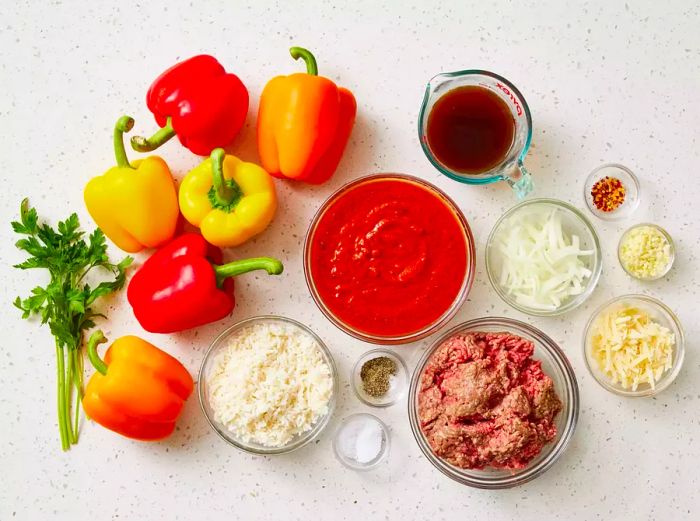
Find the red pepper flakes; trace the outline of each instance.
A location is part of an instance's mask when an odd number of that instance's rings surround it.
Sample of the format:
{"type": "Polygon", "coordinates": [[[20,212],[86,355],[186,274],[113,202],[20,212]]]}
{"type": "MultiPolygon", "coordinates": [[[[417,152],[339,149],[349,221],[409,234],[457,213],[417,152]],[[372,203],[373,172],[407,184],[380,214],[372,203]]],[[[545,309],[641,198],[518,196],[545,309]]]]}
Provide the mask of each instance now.
{"type": "Polygon", "coordinates": [[[592,200],[597,209],[604,212],[612,212],[621,206],[625,199],[626,190],[622,182],[618,179],[613,177],[605,176],[594,184],[591,191],[592,200]]]}

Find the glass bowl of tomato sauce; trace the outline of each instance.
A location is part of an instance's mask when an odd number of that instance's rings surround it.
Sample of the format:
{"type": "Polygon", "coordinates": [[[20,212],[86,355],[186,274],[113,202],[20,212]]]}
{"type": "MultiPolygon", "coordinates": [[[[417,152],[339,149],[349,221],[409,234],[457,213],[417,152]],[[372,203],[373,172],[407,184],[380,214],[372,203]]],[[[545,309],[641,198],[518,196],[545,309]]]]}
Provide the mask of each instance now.
{"type": "Polygon", "coordinates": [[[374,174],[353,181],[343,186],[325,201],[315,215],[306,234],[304,249],[304,273],[311,295],[321,311],[333,324],[353,337],[375,344],[402,344],[417,341],[433,333],[453,317],[467,297],[473,283],[475,267],[475,249],[473,236],[466,219],[455,203],[442,191],[422,179],[402,174],[374,174]]]}

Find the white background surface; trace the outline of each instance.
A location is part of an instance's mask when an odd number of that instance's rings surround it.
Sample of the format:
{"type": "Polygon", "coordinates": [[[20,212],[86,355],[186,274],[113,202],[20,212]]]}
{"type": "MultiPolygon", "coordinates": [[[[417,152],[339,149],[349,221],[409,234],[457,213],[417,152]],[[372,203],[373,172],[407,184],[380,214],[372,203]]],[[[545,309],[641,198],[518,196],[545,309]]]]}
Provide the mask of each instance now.
{"type": "MultiPolygon", "coordinates": [[[[696,1],[484,2],[352,2],[344,6],[320,2],[291,6],[292,2],[109,2],[2,2],[0,9],[0,187],[0,293],[3,339],[0,343],[0,519],[373,519],[697,519],[699,514],[700,406],[698,345],[700,154],[700,54],[699,9],[696,1]],[[207,345],[225,325],[264,312],[286,315],[308,323],[331,347],[342,375],[340,403],[334,420],[318,443],[285,457],[251,457],[228,446],[207,427],[194,396],[187,404],[177,432],[166,442],[147,444],[130,441],[88,422],[83,424],[81,442],[67,454],[61,452],[55,418],[55,359],[49,330],[21,320],[9,302],[43,280],[38,272],[20,272],[9,267],[20,260],[9,225],[25,195],[51,221],[77,211],[86,229],[94,226],[83,206],[82,189],[87,180],[112,166],[111,129],[117,117],[127,112],[136,118],[136,130],[147,134],[156,127],[144,103],[145,90],[156,75],[176,61],[201,52],[211,53],[240,76],[252,95],[247,125],[231,150],[246,160],[256,160],[254,125],[258,97],[267,79],[303,68],[288,55],[290,45],[308,46],[318,57],[320,72],[354,91],[360,108],[357,123],[340,169],[330,182],[317,188],[278,182],[281,204],[275,222],[263,236],[227,256],[276,255],[287,265],[282,279],[248,274],[237,283],[239,304],[232,317],[194,331],[171,336],[149,335],[141,330],[120,293],[106,303],[110,322],[100,324],[111,339],[129,333],[141,335],[178,357],[195,374],[207,345]],[[578,375],[582,399],[579,428],[568,451],[549,472],[526,486],[507,491],[476,491],[447,480],[420,454],[410,432],[404,403],[377,413],[392,427],[393,443],[390,461],[377,472],[358,474],[345,469],[333,458],[329,436],[340,417],[368,409],[356,400],[348,386],[351,363],[370,346],[338,332],[315,307],[302,280],[301,247],[308,220],[325,197],[350,178],[377,171],[408,172],[432,181],[456,199],[470,221],[477,243],[478,264],[474,289],[453,323],[484,315],[506,315],[535,324],[562,344],[578,375]],[[535,139],[526,163],[535,176],[537,195],[558,197],[582,207],[583,177],[600,162],[619,161],[637,171],[642,183],[642,205],[631,220],[617,225],[594,221],[604,246],[604,271],[598,288],[585,306],[559,319],[529,318],[505,306],[490,288],[483,267],[483,246],[492,224],[515,201],[506,186],[467,187],[440,176],[424,157],[417,140],[416,121],[425,82],[435,73],[466,68],[486,68],[508,77],[525,95],[533,114],[535,139]],[[584,368],[581,345],[583,327],[593,309],[610,297],[639,291],[660,297],[678,313],[687,333],[687,359],[675,384],[656,399],[621,400],[598,387],[584,368]],[[624,227],[644,219],[662,224],[677,241],[678,262],[667,278],[647,286],[628,279],[617,263],[614,248],[624,227]]],[[[199,161],[174,140],[160,151],[178,178],[199,161]]],[[[397,349],[412,368],[429,340],[397,349]]]]}

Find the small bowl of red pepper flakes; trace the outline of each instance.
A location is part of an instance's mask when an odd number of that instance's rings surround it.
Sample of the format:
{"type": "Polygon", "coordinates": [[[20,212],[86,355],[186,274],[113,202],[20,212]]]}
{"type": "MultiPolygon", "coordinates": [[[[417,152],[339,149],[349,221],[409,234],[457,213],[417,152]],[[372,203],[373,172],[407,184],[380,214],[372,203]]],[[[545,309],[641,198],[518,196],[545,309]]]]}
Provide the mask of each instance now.
{"type": "Polygon", "coordinates": [[[635,211],[639,204],[640,188],[638,179],[630,169],[620,164],[609,163],[598,167],[589,174],[584,185],[584,196],[587,205],[591,212],[597,217],[604,220],[620,220],[628,217],[635,211]]]}

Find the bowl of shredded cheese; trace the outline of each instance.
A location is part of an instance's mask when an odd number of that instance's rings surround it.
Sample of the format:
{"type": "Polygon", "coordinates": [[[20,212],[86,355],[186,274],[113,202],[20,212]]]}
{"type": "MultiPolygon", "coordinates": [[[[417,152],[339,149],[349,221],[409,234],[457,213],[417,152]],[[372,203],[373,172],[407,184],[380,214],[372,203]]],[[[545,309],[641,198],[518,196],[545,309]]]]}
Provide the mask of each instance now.
{"type": "Polygon", "coordinates": [[[198,385],[200,405],[209,424],[220,437],[241,450],[256,454],[278,454],[290,452],[306,445],[316,438],[326,426],[333,412],[338,388],[338,375],[331,353],[320,338],[306,326],[292,319],[276,316],[258,316],[237,323],[227,329],[216,338],[205,355],[199,374],[198,385]]]}
{"type": "Polygon", "coordinates": [[[584,356],[587,367],[596,381],[607,390],[622,396],[631,397],[653,396],[670,386],[680,371],[684,357],[684,334],[680,323],[674,312],[659,300],[643,295],[624,295],[608,302],[594,312],[586,327],[584,334],[584,356]]]}
{"type": "Polygon", "coordinates": [[[522,202],[509,209],[496,223],[488,239],[486,247],[486,269],[490,282],[499,296],[514,308],[527,314],[539,316],[550,316],[562,314],[579,306],[590,296],[598,282],[602,268],[601,248],[595,229],[581,211],[569,204],[560,200],[540,198],[522,202]]]}

